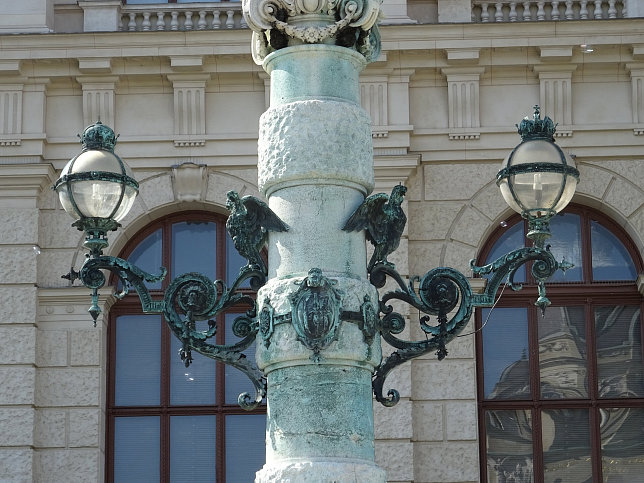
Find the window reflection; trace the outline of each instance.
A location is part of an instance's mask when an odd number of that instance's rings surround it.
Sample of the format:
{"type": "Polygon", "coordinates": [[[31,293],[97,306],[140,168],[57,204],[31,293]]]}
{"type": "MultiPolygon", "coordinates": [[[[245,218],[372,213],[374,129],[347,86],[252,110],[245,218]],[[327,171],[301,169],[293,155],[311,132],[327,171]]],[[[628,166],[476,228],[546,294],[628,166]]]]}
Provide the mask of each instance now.
{"type": "Polygon", "coordinates": [[[644,408],[620,408],[614,407],[612,408],[600,409],[601,421],[600,425],[601,431],[602,467],[604,481],[612,483],[627,483],[641,481],[644,458],[644,408]]]}
{"type": "MultiPolygon", "coordinates": [[[[524,222],[519,222],[507,229],[505,233],[495,242],[486,259],[486,263],[491,263],[497,259],[505,255],[511,251],[525,246],[524,227],[524,222]]],[[[514,278],[514,282],[524,282],[526,279],[526,275],[525,266],[521,266],[517,271],[514,278]]],[[[492,275],[486,275],[485,278],[491,278],[492,275]]]]}
{"type": "Polygon", "coordinates": [[[173,277],[190,272],[196,272],[204,274],[212,280],[217,279],[216,268],[216,224],[209,222],[190,222],[173,223],[172,228],[172,271],[173,277]]]}
{"type": "Polygon", "coordinates": [[[640,310],[638,306],[603,306],[595,309],[595,317],[598,377],[598,391],[601,398],[644,397],[644,378],[642,366],[642,359],[640,310]]]}
{"type": "MultiPolygon", "coordinates": [[[[132,252],[128,258],[129,262],[147,272],[153,274],[158,274],[163,264],[162,259],[162,230],[158,229],[141,241],[132,252]]],[[[149,289],[161,289],[162,281],[145,284],[149,289]]],[[[119,281],[119,287],[121,285],[119,281]]]]}
{"type": "Polygon", "coordinates": [[[541,395],[544,399],[557,398],[583,398],[588,397],[586,357],[586,343],[584,313],[583,307],[549,307],[538,323],[539,335],[539,359],[541,390],[541,395]]]}
{"type": "Polygon", "coordinates": [[[551,250],[557,260],[565,260],[575,266],[563,272],[559,270],[552,276],[549,282],[574,282],[581,281],[583,276],[582,268],[581,237],[581,231],[580,216],[575,214],[567,214],[557,216],[551,219],[550,224],[552,236],[545,242],[551,246],[551,250]]]}
{"type": "Polygon", "coordinates": [[[530,410],[495,410],[486,412],[487,458],[488,483],[528,483],[533,481],[533,466],[532,419],[530,410]]]}
{"type": "Polygon", "coordinates": [[[490,314],[490,309],[484,309],[481,316],[484,321],[489,318],[487,324],[482,332],[484,352],[484,396],[489,399],[523,399],[530,398],[530,379],[529,375],[527,311],[525,308],[496,308],[490,314]]]}
{"type": "Polygon", "coordinates": [[[589,413],[587,409],[558,409],[545,411],[541,413],[543,454],[544,460],[544,482],[561,483],[568,482],[593,483],[592,471],[589,422],[589,413]]]}
{"type": "Polygon", "coordinates": [[[633,262],[628,252],[625,247],[617,237],[596,221],[591,221],[593,279],[597,281],[608,280],[635,280],[637,276],[633,262]]]}

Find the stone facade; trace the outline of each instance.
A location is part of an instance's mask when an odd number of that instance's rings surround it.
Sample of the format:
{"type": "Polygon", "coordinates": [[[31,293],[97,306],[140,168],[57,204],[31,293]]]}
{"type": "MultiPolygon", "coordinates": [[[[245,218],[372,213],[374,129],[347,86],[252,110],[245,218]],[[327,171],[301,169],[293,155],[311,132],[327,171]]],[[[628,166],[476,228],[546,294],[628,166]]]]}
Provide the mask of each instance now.
{"type": "MultiPolygon", "coordinates": [[[[204,3],[204,16],[181,8],[176,31],[171,30],[172,14],[150,16],[143,6],[124,6],[120,1],[22,0],[0,22],[0,288],[0,482],[103,481],[105,460],[106,320],[91,328],[88,290],[71,286],[59,276],[83,261],[81,233],[73,229],[50,187],[67,160],[80,151],[76,136],[97,115],[121,134],[116,151],[133,169],[141,188],[133,209],[111,241],[109,254],[116,255],[137,231],[158,217],[194,208],[224,213],[227,190],[259,196],[257,165],[258,122],[268,103],[267,77],[251,58],[250,32],[240,21],[238,4],[204,3]],[[146,30],[143,21],[152,22],[148,32],[130,32],[124,20],[134,22],[132,30],[146,30]]],[[[619,18],[600,22],[588,21],[471,22],[474,2],[466,1],[385,1],[386,18],[381,29],[383,52],[362,74],[360,97],[373,122],[375,191],[387,191],[400,182],[407,186],[408,227],[398,250],[391,258],[403,274],[422,274],[435,266],[451,266],[468,274],[469,265],[495,227],[510,214],[494,182],[501,160],[519,141],[514,125],[538,103],[560,125],[558,145],[575,156],[582,177],[573,202],[594,207],[625,228],[644,257],[644,124],[642,79],[644,71],[644,17],[637,1],[619,3],[619,18]]],[[[376,457],[392,482],[475,482],[479,475],[474,337],[456,339],[446,360],[438,362],[432,354],[398,368],[386,382],[400,391],[402,401],[394,408],[375,407],[376,457]]],[[[113,301],[103,289],[105,314],[113,301]]]]}

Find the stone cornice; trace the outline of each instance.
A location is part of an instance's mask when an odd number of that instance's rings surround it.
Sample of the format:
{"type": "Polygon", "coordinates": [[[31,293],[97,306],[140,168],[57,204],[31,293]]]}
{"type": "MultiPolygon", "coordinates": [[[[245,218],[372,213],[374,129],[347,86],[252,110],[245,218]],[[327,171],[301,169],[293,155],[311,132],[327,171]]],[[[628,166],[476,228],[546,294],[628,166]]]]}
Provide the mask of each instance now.
{"type": "Polygon", "coordinates": [[[52,165],[43,163],[44,164],[8,164],[4,165],[0,164],[0,200],[7,202],[10,200],[21,199],[34,204],[42,191],[52,185],[56,178],[56,173],[52,165]]]}

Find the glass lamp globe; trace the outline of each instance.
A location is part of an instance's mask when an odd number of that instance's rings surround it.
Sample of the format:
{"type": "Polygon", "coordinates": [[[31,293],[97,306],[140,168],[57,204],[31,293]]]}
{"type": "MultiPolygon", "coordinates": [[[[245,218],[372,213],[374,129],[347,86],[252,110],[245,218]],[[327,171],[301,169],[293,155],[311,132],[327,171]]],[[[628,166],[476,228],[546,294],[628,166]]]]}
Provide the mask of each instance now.
{"type": "Polygon", "coordinates": [[[539,106],[535,106],[534,120],[524,119],[518,127],[518,131],[523,141],[506,157],[497,176],[497,184],[507,204],[529,221],[540,219],[548,220],[567,205],[573,197],[579,177],[579,172],[576,168],[574,160],[554,142],[555,125],[549,117],[540,120],[539,106]]]}
{"type": "Polygon", "coordinates": [[[113,130],[99,122],[86,127],[81,136],[82,152],[68,162],[54,186],[63,207],[76,221],[73,225],[89,233],[103,234],[120,226],[118,222],[126,216],[133,204],[138,191],[138,184],[134,178],[131,169],[113,152],[116,139],[113,130]]]}

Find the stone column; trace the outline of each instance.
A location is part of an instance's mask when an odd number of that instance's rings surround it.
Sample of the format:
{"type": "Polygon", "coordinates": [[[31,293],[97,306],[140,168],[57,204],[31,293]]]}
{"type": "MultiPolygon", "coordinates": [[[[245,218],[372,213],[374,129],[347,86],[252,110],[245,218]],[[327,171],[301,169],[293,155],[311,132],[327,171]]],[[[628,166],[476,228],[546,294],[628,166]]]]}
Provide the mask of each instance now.
{"type": "Polygon", "coordinates": [[[359,27],[364,15],[375,14],[364,30],[350,29],[353,36],[348,48],[337,46],[333,36],[325,36],[325,32],[356,12],[348,9],[335,18],[321,4],[283,5],[287,19],[282,30],[266,34],[272,22],[260,17],[268,11],[258,2],[245,5],[246,20],[254,31],[254,55],[271,77],[270,108],[261,116],[259,139],[259,187],[272,210],[291,228],[287,232],[271,232],[268,246],[269,282],[258,291],[260,334],[257,343],[257,364],[267,377],[267,464],[257,473],[257,482],[289,481],[294,482],[385,482],[385,472],[374,463],[374,437],[371,376],[381,359],[380,343],[374,332],[377,292],[367,279],[365,233],[342,231],[344,224],[373,188],[373,151],[369,116],[360,106],[359,74],[376,50],[361,48],[355,40],[374,25],[379,5],[360,1],[361,14],[351,17],[359,27]],[[275,48],[280,38],[284,40],[283,48],[275,48]]]}

